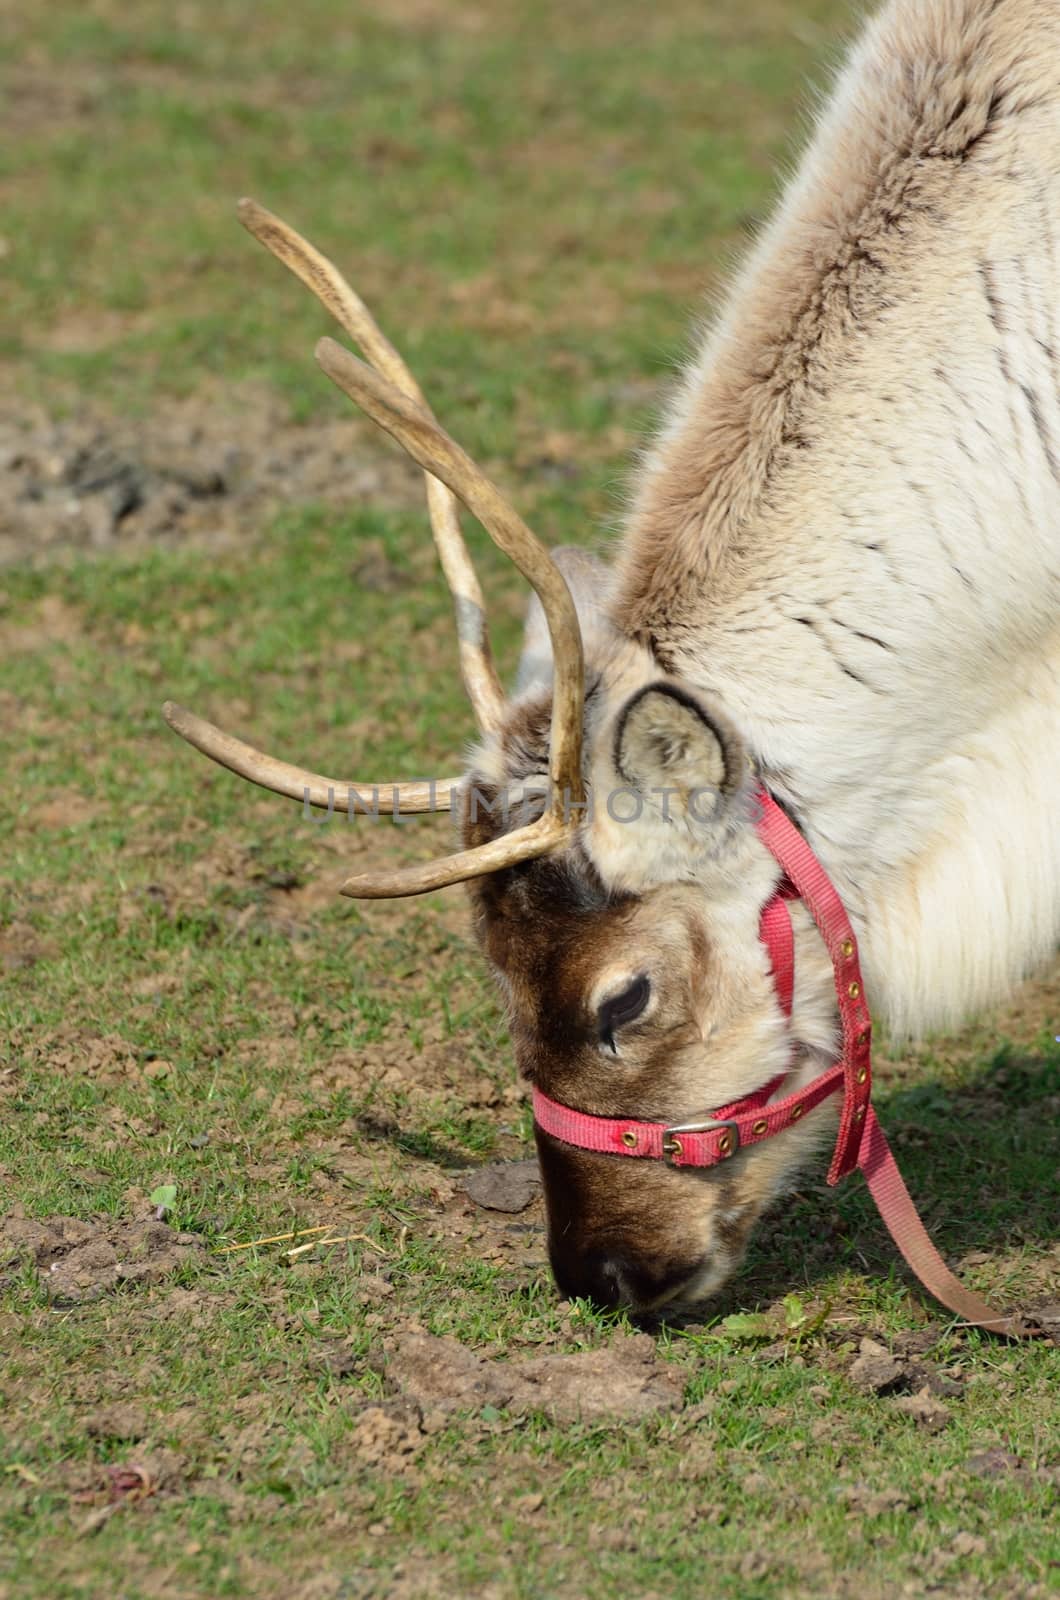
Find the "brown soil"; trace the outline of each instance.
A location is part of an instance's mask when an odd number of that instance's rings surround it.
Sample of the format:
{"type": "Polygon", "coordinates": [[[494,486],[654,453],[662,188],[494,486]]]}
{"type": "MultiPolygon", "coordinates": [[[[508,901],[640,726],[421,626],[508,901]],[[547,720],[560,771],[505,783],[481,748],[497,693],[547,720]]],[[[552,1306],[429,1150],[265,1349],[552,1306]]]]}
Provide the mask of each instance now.
{"type": "Polygon", "coordinates": [[[683,1388],[674,1370],[657,1359],[655,1339],[646,1334],[618,1336],[606,1347],[504,1362],[488,1360],[451,1338],[440,1338],[421,1332],[408,1332],[388,1344],[388,1374],[406,1396],[427,1412],[476,1409],[489,1405],[518,1413],[536,1409],[558,1422],[638,1420],[680,1409],[683,1388]]]}
{"type": "Polygon", "coordinates": [[[107,1218],[54,1217],[38,1220],[28,1218],[18,1205],[0,1221],[0,1282],[27,1263],[33,1263],[53,1305],[68,1306],[92,1301],[127,1284],[155,1284],[171,1276],[182,1264],[203,1249],[202,1241],[196,1235],[175,1232],[159,1219],[124,1221],[107,1218]]]}
{"type": "Polygon", "coordinates": [[[417,469],[396,454],[380,448],[355,420],[324,420],[305,427],[289,422],[279,402],[250,387],[213,405],[199,396],[193,401],[159,401],[150,416],[121,418],[88,410],[59,421],[9,405],[0,407],[0,566],[27,561],[40,566],[72,552],[141,548],[149,544],[194,541],[216,546],[240,541],[270,509],[287,502],[345,505],[369,501],[391,505],[418,503],[422,493],[417,469]]]}

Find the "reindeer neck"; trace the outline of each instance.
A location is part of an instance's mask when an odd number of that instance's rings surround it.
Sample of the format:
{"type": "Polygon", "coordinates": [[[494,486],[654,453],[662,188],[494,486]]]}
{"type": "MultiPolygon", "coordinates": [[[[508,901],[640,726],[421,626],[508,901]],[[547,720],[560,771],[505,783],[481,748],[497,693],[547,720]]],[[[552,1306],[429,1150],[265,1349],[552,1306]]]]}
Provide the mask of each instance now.
{"type": "Polygon", "coordinates": [[[949,1021],[1000,994],[1048,953],[1060,891],[1060,832],[1055,827],[1055,729],[1060,712],[1060,408],[1055,374],[1060,338],[1054,318],[1060,239],[1060,77],[1060,16],[1046,6],[973,0],[947,8],[903,0],[884,11],[849,68],[801,173],[684,384],[642,477],[618,566],[613,616],[624,632],[649,644],[665,670],[720,696],[750,742],[767,783],[799,820],[855,917],[877,1005],[894,1028],[911,1031],[949,1021]]]}

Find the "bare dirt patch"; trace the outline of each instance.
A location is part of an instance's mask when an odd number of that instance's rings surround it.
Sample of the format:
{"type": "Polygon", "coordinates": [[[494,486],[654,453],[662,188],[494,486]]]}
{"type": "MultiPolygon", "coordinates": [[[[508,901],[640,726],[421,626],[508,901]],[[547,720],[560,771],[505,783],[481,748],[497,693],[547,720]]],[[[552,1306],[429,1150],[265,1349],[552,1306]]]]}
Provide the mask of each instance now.
{"type": "Polygon", "coordinates": [[[142,1086],[144,1079],[138,1051],[117,1033],[100,1033],[96,1030],[67,1024],[57,1029],[32,1035],[29,1031],[16,1030],[9,1039],[13,1054],[24,1054],[27,1060],[49,1071],[92,1079],[107,1084],[131,1083],[142,1086]]]}
{"type": "Polygon", "coordinates": [[[57,949],[54,941],[44,938],[27,922],[15,921],[0,929],[0,974],[10,974],[29,967],[55,954],[57,949]]]}
{"type": "Polygon", "coordinates": [[[323,1066],[309,1078],[309,1088],[318,1093],[332,1093],[345,1088],[359,1097],[369,1091],[376,1095],[376,1109],[359,1121],[359,1130],[373,1140],[397,1140],[401,1139],[401,1123],[387,1108],[387,1096],[401,1096],[409,1108],[418,1112],[439,1104],[449,1104],[473,1111],[521,1106],[525,1091],[514,1081],[501,1087],[469,1058],[466,1047],[460,1040],[428,1037],[436,1028],[429,1018],[413,1039],[414,1028],[407,1019],[394,1019],[382,1041],[334,1051],[323,1066]]]}
{"type": "Polygon", "coordinates": [[[150,1423],[145,1409],[133,1404],[117,1402],[103,1407],[84,1418],[84,1430],[90,1438],[128,1442],[140,1442],[150,1433],[150,1423]]]}
{"type": "Polygon", "coordinates": [[[193,541],[217,545],[236,542],[271,509],[288,502],[337,504],[376,503],[389,506],[417,503],[422,493],[417,469],[398,456],[369,444],[356,421],[330,419],[303,426],[290,422],[280,402],[248,385],[238,397],[212,404],[201,396],[192,401],[160,401],[150,417],[117,417],[84,409],[62,421],[11,407],[0,408],[0,567],[18,562],[43,563],[68,553],[140,548],[148,544],[193,541]]]}
{"type": "Polygon", "coordinates": [[[388,1345],[388,1375],[410,1399],[427,1410],[453,1411],[491,1406],[516,1411],[539,1411],[559,1422],[637,1420],[679,1410],[683,1391],[674,1371],[658,1360],[655,1342],[648,1334],[618,1336],[605,1347],[507,1362],[491,1361],[453,1339],[411,1332],[388,1345]]]}
{"type": "Polygon", "coordinates": [[[894,1403],[896,1409],[911,1417],[918,1425],[930,1433],[937,1433],[947,1427],[951,1419],[951,1411],[933,1395],[930,1388],[926,1386],[914,1394],[897,1397],[894,1403]]]}
{"type": "MultiPolygon", "coordinates": [[[[860,1353],[851,1365],[848,1375],[852,1383],[864,1393],[880,1396],[900,1395],[915,1399],[959,1396],[962,1392],[960,1368],[947,1374],[934,1363],[908,1352],[892,1352],[873,1339],[863,1338],[860,1342],[860,1353]]],[[[919,1411],[927,1412],[927,1406],[919,1406],[919,1411]]]]}
{"type": "Polygon", "coordinates": [[[409,1469],[425,1443],[426,1437],[418,1414],[401,1407],[385,1406],[368,1406],[361,1412],[353,1432],[353,1450],[364,1465],[402,1474],[409,1469]]]}
{"type": "Polygon", "coordinates": [[[111,1218],[54,1217],[37,1220],[27,1217],[21,1207],[16,1207],[0,1223],[0,1283],[26,1262],[32,1262],[53,1304],[65,1306],[94,1301],[126,1284],[154,1284],[166,1279],[203,1249],[196,1235],[176,1232],[160,1220],[122,1221],[111,1218]]]}

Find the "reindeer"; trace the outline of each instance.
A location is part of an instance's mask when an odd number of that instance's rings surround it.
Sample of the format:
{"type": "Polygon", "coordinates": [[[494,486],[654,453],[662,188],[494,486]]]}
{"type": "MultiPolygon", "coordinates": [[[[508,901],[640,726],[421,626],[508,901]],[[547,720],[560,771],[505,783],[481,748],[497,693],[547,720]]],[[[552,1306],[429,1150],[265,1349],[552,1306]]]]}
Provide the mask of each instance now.
{"type": "Polygon", "coordinates": [[[896,1036],[951,1024],[995,1000],[1054,952],[1060,927],[1060,326],[1060,8],[1034,0],[892,0],[855,47],[799,170],[682,379],[637,478],[623,534],[608,567],[579,550],[549,554],[437,421],[404,363],[331,263],[261,206],[242,202],[243,224],[310,287],[366,355],[367,365],[327,338],[316,349],[323,371],[424,467],[434,538],[454,599],[463,678],[482,734],[464,777],[432,785],[342,783],[275,760],[171,704],[165,712],[176,732],[247,779],[315,806],[454,811],[461,848],[441,861],[352,877],[341,892],[362,897],[411,895],[465,881],[476,932],[508,1005],[516,1061],[533,1088],[554,1275],[563,1291],[638,1309],[685,1309],[719,1289],[739,1262],[754,1223],[839,1129],[831,1176],[873,1166],[865,989],[896,1036]],[[460,534],[457,500],[478,519],[534,590],[516,691],[505,697],[490,655],[481,593],[460,534]]]}

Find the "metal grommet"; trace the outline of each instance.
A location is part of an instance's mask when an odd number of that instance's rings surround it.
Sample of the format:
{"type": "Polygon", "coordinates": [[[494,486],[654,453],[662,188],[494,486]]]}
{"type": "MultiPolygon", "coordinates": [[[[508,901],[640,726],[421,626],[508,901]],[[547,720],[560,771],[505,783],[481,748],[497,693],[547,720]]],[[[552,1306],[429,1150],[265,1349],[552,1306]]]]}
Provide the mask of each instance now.
{"type": "Polygon", "coordinates": [[[868,1072],[867,1068],[863,1067],[856,1073],[856,1080],[858,1084],[864,1084],[866,1081],[868,1076],[868,1072]]]}
{"type": "Polygon", "coordinates": [[[670,1158],[680,1158],[683,1154],[683,1147],[681,1141],[676,1138],[672,1137],[663,1141],[662,1146],[663,1152],[670,1158]]]}
{"type": "Polygon", "coordinates": [[[854,1122],[860,1122],[864,1119],[865,1113],[865,1106],[860,1106],[854,1111],[853,1118],[854,1122]]]}
{"type": "Polygon", "coordinates": [[[638,1135],[632,1130],[625,1130],[621,1136],[621,1140],[624,1146],[628,1149],[636,1149],[638,1142],[638,1135]]]}
{"type": "Polygon", "coordinates": [[[796,1105],[792,1110],[790,1116],[790,1121],[797,1121],[803,1115],[805,1107],[802,1105],[796,1105]]]}
{"type": "Polygon", "coordinates": [[[866,1028],[857,1036],[856,1043],[858,1047],[864,1047],[868,1044],[869,1038],[869,1032],[866,1028]]]}
{"type": "Polygon", "coordinates": [[[733,1146],[733,1137],[731,1131],[727,1129],[720,1137],[718,1143],[718,1151],[720,1155],[727,1156],[732,1152],[733,1146]]]}
{"type": "Polygon", "coordinates": [[[845,939],[841,946],[841,952],[844,958],[848,959],[854,955],[854,942],[850,939],[845,939]]]}
{"type": "Polygon", "coordinates": [[[853,1000],[859,997],[861,991],[859,983],[855,980],[850,983],[848,987],[848,994],[853,1000]]]}
{"type": "Polygon", "coordinates": [[[768,1120],[764,1118],[756,1121],[752,1126],[752,1134],[756,1136],[761,1136],[766,1133],[768,1126],[768,1120]]]}

